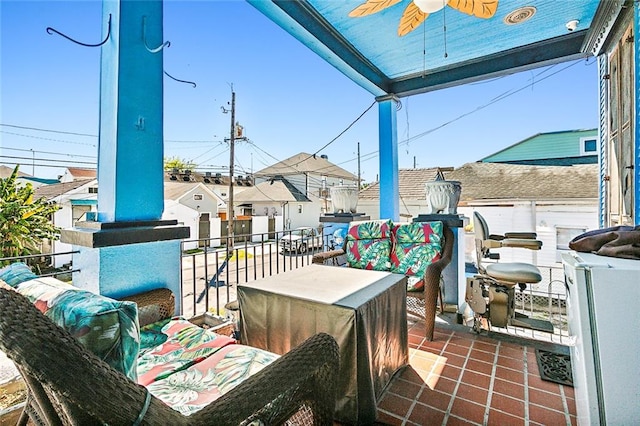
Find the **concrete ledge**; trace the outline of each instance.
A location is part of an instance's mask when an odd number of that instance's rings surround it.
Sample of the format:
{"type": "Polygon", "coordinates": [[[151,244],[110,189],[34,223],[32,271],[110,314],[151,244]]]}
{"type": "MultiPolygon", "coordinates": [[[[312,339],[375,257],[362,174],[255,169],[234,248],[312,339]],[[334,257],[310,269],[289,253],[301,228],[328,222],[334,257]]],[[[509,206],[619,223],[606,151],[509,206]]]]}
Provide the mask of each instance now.
{"type": "Polygon", "coordinates": [[[412,222],[421,222],[440,221],[444,223],[451,228],[460,228],[464,226],[464,222],[463,218],[459,215],[453,214],[421,214],[414,218],[412,222]]]}
{"type": "Polygon", "coordinates": [[[79,222],[75,228],[61,231],[61,242],[84,247],[98,248],[161,241],[176,240],[190,237],[190,228],[186,226],[178,226],[176,220],[164,220],[162,221],[118,222],[109,223],[95,222],[79,222]]]}
{"type": "Polygon", "coordinates": [[[370,216],[366,215],[363,213],[328,213],[320,217],[320,223],[326,222],[339,223],[349,223],[353,221],[359,221],[370,220],[370,216]]]}

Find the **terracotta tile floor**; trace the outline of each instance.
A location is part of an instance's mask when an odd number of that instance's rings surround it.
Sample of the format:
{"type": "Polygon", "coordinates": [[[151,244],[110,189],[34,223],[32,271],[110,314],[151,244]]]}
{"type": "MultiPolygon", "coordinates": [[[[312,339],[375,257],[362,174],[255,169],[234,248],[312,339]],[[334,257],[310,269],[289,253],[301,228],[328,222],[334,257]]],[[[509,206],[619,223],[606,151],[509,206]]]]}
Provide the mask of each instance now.
{"type": "Polygon", "coordinates": [[[378,403],[378,424],[383,425],[576,425],[576,412],[573,388],[541,380],[535,355],[535,348],[552,349],[552,344],[517,338],[496,333],[478,335],[463,326],[437,324],[433,343],[424,340],[424,322],[413,323],[409,322],[410,366],[393,379],[378,403]]]}

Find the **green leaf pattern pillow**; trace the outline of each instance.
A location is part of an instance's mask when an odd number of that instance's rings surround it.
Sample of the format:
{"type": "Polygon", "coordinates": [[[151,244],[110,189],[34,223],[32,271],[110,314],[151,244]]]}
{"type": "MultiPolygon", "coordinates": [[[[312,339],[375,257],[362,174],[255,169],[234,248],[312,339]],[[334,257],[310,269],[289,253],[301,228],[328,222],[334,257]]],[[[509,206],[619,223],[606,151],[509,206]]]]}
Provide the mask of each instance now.
{"type": "Polygon", "coordinates": [[[346,259],[349,266],[355,268],[384,271],[388,271],[391,267],[390,256],[392,243],[391,242],[391,232],[393,224],[390,220],[380,220],[378,221],[371,221],[355,222],[351,225],[346,237],[346,259]]]}
{"type": "Polygon", "coordinates": [[[64,328],[84,346],[106,362],[132,379],[137,380],[136,366],[139,349],[139,330],[136,304],[132,302],[118,301],[84,290],[77,288],[51,277],[46,277],[23,282],[16,287],[17,291],[27,297],[35,306],[55,323],[64,328]]]}

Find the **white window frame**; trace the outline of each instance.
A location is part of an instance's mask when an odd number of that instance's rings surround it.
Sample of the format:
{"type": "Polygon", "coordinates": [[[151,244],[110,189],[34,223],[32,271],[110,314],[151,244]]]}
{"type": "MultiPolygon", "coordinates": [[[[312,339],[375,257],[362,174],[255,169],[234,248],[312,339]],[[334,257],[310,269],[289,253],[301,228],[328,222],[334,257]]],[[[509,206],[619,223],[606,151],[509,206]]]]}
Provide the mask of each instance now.
{"type": "Polygon", "coordinates": [[[597,135],[594,137],[584,137],[580,138],[580,155],[582,156],[595,155],[599,155],[599,151],[598,148],[599,144],[597,135]],[[585,143],[588,141],[592,141],[590,140],[595,140],[596,144],[596,150],[594,151],[586,151],[585,148],[585,143]]]}

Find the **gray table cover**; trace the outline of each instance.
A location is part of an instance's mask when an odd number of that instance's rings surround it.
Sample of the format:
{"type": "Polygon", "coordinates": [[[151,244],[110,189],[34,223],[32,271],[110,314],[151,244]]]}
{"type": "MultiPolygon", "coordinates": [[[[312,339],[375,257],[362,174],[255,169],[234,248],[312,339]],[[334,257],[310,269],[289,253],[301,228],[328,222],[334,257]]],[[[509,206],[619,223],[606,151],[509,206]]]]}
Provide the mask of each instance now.
{"type": "Polygon", "coordinates": [[[238,285],[238,296],[241,320],[241,340],[245,344],[280,354],[284,354],[318,332],[327,332],[335,338],[340,348],[340,368],[336,414],[336,420],[349,424],[370,424],[375,421],[377,401],[395,373],[408,363],[408,343],[406,301],[406,276],[383,272],[319,265],[314,264],[248,283],[238,285]]]}

